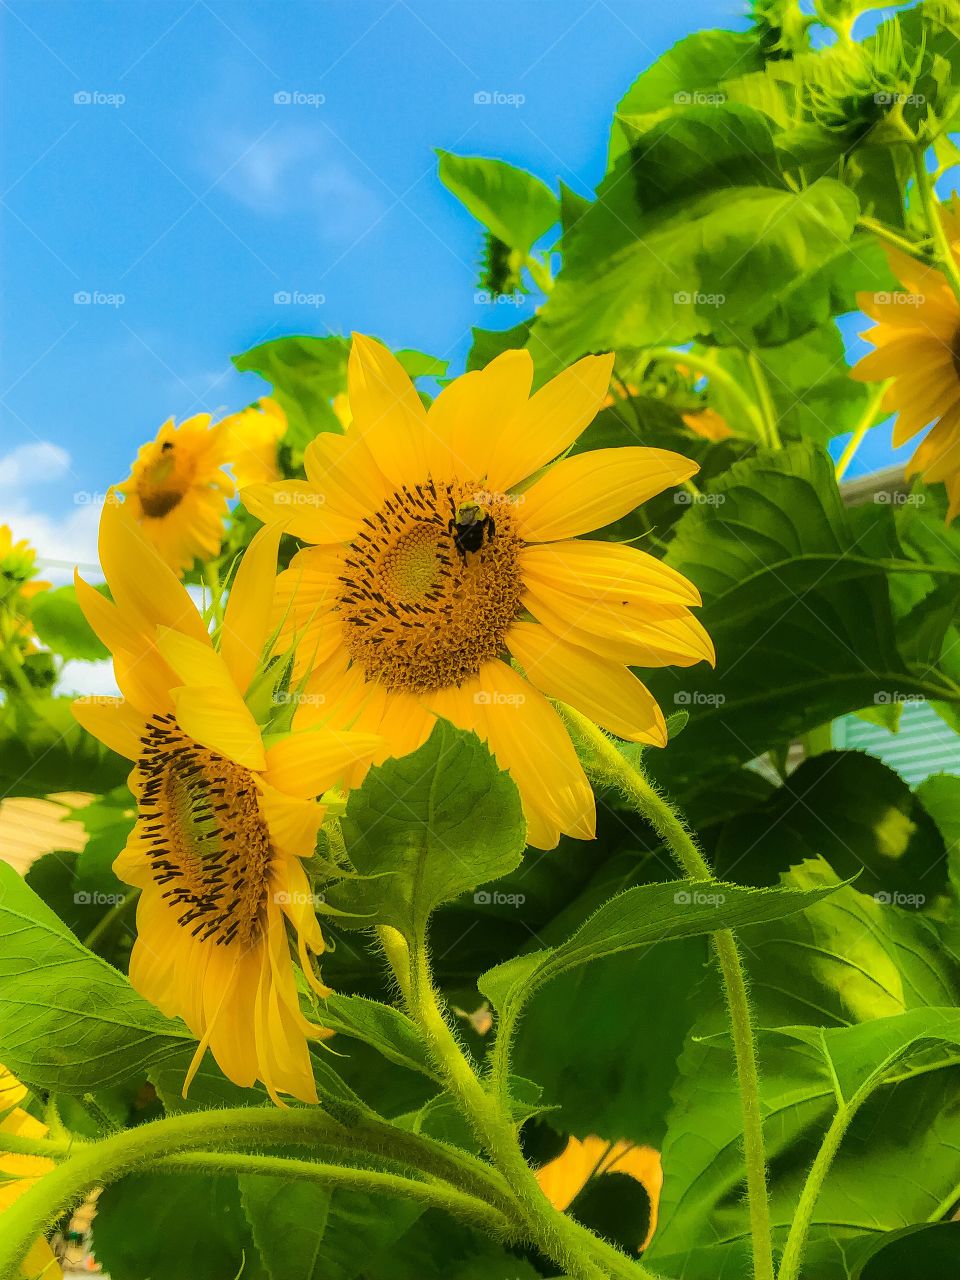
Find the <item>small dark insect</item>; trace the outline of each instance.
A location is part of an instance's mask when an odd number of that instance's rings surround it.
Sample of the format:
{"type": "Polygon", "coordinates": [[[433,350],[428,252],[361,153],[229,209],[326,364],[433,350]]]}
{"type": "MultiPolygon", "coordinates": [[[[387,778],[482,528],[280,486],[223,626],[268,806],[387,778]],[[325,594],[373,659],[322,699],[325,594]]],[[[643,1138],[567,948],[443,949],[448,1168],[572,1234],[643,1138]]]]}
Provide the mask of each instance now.
{"type": "Polygon", "coordinates": [[[495,530],[494,520],[487,510],[477,502],[468,500],[460,504],[448,525],[449,530],[453,537],[456,548],[465,561],[467,553],[478,552],[485,542],[492,540],[495,530]]]}
{"type": "Polygon", "coordinates": [[[161,453],[166,453],[174,449],[174,445],[172,441],[167,441],[162,444],[161,449],[161,453]]]}

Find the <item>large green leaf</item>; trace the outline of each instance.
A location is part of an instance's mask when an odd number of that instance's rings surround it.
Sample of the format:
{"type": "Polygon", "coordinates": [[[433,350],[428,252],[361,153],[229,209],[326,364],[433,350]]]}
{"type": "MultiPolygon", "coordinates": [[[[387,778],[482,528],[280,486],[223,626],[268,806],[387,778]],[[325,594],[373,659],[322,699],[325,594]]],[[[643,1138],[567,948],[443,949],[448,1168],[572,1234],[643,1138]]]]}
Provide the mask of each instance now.
{"type": "Polygon", "coordinates": [[[829,720],[875,702],[909,696],[954,698],[952,687],[934,670],[913,670],[897,647],[887,576],[890,569],[912,573],[918,566],[899,553],[888,508],[874,503],[851,511],[843,507],[829,457],[807,444],[796,444],[784,450],[764,452],[739,462],[709,486],[708,500],[688,506],[665,559],[699,585],[705,601],[700,617],[717,646],[717,669],[661,670],[644,677],[663,705],[684,705],[692,712],[689,725],[665,753],[647,758],[650,766],[673,785],[703,777],[705,766],[728,769],[829,720]]]}
{"type": "MultiPolygon", "coordinates": [[[[540,373],[559,368],[587,352],[667,342],[675,344],[712,336],[721,342],[753,341],[777,305],[779,291],[803,274],[812,279],[850,238],[857,216],[856,196],[830,178],[819,181],[800,193],[757,185],[709,191],[686,201],[678,210],[643,212],[639,206],[629,165],[625,159],[603,184],[596,200],[579,222],[554,289],[539,315],[529,343],[540,373]]],[[[826,305],[812,296],[795,332],[777,333],[777,342],[804,333],[822,320],[826,305]]],[[[821,292],[826,292],[830,281],[823,279],[821,292]]]]}
{"type": "Polygon", "coordinates": [[[392,925],[408,937],[421,937],[434,908],[517,867],[524,849],[524,826],[516,786],[474,734],[460,731],[445,721],[438,721],[426,743],[412,754],[371,769],[360,788],[351,793],[343,824],[347,848],[361,878],[344,880],[327,894],[333,905],[356,913],[353,924],[362,928],[376,923],[392,925]]]}
{"type": "Polygon", "coordinates": [[[331,400],[346,389],[346,369],[350,346],[349,339],[333,335],[324,337],[295,335],[270,340],[234,357],[233,362],[238,370],[255,372],[272,384],[272,395],[286,412],[289,429],[284,439],[295,455],[320,432],[342,433],[342,427],[331,407],[331,400]]]}
{"type": "Polygon", "coordinates": [[[239,1180],[243,1206],[270,1280],[351,1280],[367,1272],[369,1254],[392,1245],[419,1217],[423,1210],[416,1202],[339,1188],[330,1188],[278,1178],[244,1174],[239,1180]]]}
{"type": "Polygon", "coordinates": [[[0,798],[9,795],[41,796],[60,791],[106,791],[122,783],[131,768],[129,762],[112,752],[79,726],[71,712],[72,698],[37,699],[28,705],[15,697],[0,707],[0,798]]]}
{"type": "Polygon", "coordinates": [[[504,1021],[513,1021],[537,989],[555,977],[594,961],[668,940],[692,937],[726,928],[737,928],[775,919],[805,909],[832,891],[825,885],[808,892],[746,888],[721,882],[674,882],[650,884],[629,889],[603,904],[567,941],[557,947],[516,957],[481,976],[478,987],[500,1012],[504,1021]]]}
{"type": "Polygon", "coordinates": [[[919,799],[894,771],[877,759],[857,751],[827,751],[803,762],[762,806],[734,818],[724,826],[713,855],[717,872],[750,883],[776,883],[779,875],[817,850],[843,878],[856,877],[856,890],[912,908],[932,907],[947,887],[947,862],[943,839],[919,799]]]}
{"type": "Polygon", "coordinates": [[[261,1264],[241,1202],[236,1178],[180,1173],[130,1176],[105,1188],[99,1197],[93,1228],[93,1245],[98,1260],[114,1280],[184,1280],[188,1277],[206,1280],[267,1280],[268,1273],[261,1264]]]}
{"type": "Polygon", "coordinates": [[[550,189],[538,178],[501,160],[462,156],[439,150],[439,179],[496,238],[523,257],[528,255],[532,247],[560,218],[559,200],[550,189]]]}
{"type": "Polygon", "coordinates": [[[334,994],[319,1003],[319,1015],[324,1025],[340,1034],[366,1042],[391,1061],[434,1079],[435,1072],[427,1056],[419,1033],[408,1017],[396,1008],[362,996],[334,994]]]}
{"type": "Polygon", "coordinates": [[[611,163],[628,147],[630,138],[640,129],[648,128],[658,121],[682,116],[685,109],[702,104],[716,103],[726,100],[720,86],[729,77],[763,69],[764,61],[758,42],[751,33],[720,30],[704,30],[683,38],[641,74],[618,104],[616,122],[610,140],[611,163]]]}
{"type": "Polygon", "coordinates": [[[110,656],[107,648],[95,635],[77,601],[74,587],[70,585],[53,590],[42,592],[31,601],[29,609],[30,622],[40,641],[63,658],[91,661],[105,660],[110,656]]]}
{"type": "Polygon", "coordinates": [[[0,1061],[30,1086],[74,1094],[108,1087],[174,1055],[193,1039],[182,1023],[168,1019],[138,995],[123,975],[85,949],[65,925],[20,878],[13,868],[0,863],[0,1061]]]}

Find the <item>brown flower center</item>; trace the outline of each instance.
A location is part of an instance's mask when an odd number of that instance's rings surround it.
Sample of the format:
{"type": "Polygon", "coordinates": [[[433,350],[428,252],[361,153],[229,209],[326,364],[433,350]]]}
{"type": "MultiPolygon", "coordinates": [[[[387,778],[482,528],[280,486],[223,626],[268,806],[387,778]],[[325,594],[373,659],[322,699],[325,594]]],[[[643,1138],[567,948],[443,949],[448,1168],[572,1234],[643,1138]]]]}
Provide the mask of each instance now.
{"type": "Polygon", "coordinates": [[[249,944],[260,935],[274,854],[269,831],[259,806],[257,788],[251,772],[183,734],[172,715],[154,716],[145,727],[142,753],[134,769],[139,780],[138,833],[147,845],[155,882],[165,888],[163,895],[177,911],[180,924],[203,941],[249,944]]]}
{"type": "Polygon", "coordinates": [[[345,646],[370,680],[378,680],[391,690],[428,692],[455,685],[476,674],[482,663],[503,653],[506,633],[519,611],[523,587],[517,562],[521,545],[511,498],[489,494],[458,481],[430,482],[395,492],[373,516],[365,518],[362,530],[345,553],[338,601],[345,646]]]}
{"type": "Polygon", "coordinates": [[[192,468],[173,442],[167,441],[157,448],[156,456],[140,470],[136,483],[137,492],[144,514],[151,518],[162,518],[179,505],[190,486],[192,478],[192,468]]]}

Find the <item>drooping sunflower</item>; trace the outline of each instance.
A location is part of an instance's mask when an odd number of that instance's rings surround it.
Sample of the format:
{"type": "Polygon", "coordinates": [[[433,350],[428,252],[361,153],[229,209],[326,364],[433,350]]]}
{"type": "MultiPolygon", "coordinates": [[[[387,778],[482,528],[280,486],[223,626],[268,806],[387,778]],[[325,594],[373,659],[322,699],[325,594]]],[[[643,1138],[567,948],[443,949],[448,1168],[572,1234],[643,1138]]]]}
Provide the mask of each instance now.
{"type": "Polygon", "coordinates": [[[121,879],[141,890],[129,977],[136,989],[168,1015],[181,1017],[200,1042],[185,1083],[185,1090],[208,1047],[229,1079],[246,1088],[261,1079],[273,1098],[284,1092],[306,1101],[317,1101],[306,1039],[327,1034],[302,1015],[287,931],[293,932],[303,976],[318,995],[330,994],[314,972],[312,958],[325,950],[314,899],[301,860],[312,855],[325,807],[314,800],[348,769],[371,758],[381,741],[369,735],[313,730],[265,738],[243,698],[263,668],[275,579],[278,528],[260,530],[243,558],[229,597],[217,648],[192,600],[122,506],[107,503],[100,524],[100,558],[114,604],[77,576],[78,599],[92,627],[112,652],[121,698],[80,699],[74,706],[78,720],[106,744],[134,762],[129,782],[137,803],[137,822],[114,868],[121,879]]]}
{"type": "Polygon", "coordinates": [[[608,1174],[621,1174],[630,1177],[643,1187],[649,1202],[649,1220],[644,1224],[636,1224],[642,1235],[635,1243],[638,1251],[646,1248],[655,1231],[663,1179],[663,1173],[659,1152],[648,1146],[640,1146],[625,1140],[611,1142],[596,1136],[589,1136],[582,1140],[570,1137],[564,1150],[555,1158],[536,1170],[536,1178],[546,1197],[556,1209],[565,1213],[593,1180],[608,1174]]]}
{"type": "Polygon", "coordinates": [[[277,481],[281,478],[278,457],[278,445],[287,429],[287,417],[282,407],[272,398],[265,397],[241,411],[224,418],[219,425],[228,438],[226,447],[231,463],[231,467],[238,486],[277,481]]]}
{"type": "Polygon", "coordinates": [[[713,661],[712,643],[689,609],[700,597],[687,579],[638,548],[578,537],[618,519],[654,494],[693,475],[697,464],[672,452],[638,447],[597,450],[553,461],[573,444],[604,402],[613,358],[588,356],[530,396],[533,368],[528,352],[512,350],[448,385],[427,410],[399,363],[380,343],[355,335],[347,373],[352,424],[343,436],[321,434],[305,450],[306,480],[252,487],[241,494],[249,510],[316,546],[301,550],[279,580],[284,635],[297,636],[299,669],[312,672],[295,724],[329,715],[385,738],[385,755],[403,755],[424,742],[437,715],[480,735],[519,786],[532,846],[554,848],[562,833],[590,839],[595,833],[595,801],[566,729],[548,697],[569,703],[624,739],[664,746],[666,735],[662,711],[630,668],[713,661]]]}
{"type": "MultiPolygon", "coordinates": [[[[26,1098],[27,1090],[5,1067],[0,1066],[0,1147],[4,1135],[34,1139],[45,1138],[48,1132],[47,1126],[19,1105],[26,1098]]],[[[0,1215],[33,1185],[35,1181],[55,1167],[55,1162],[51,1159],[41,1156],[2,1152],[0,1156],[0,1215]]],[[[33,1245],[20,1264],[20,1274],[30,1280],[58,1280],[63,1273],[50,1246],[42,1236],[33,1245]]]]}
{"type": "MultiPolygon", "coordinates": [[[[934,424],[907,465],[906,476],[921,474],[926,484],[944,482],[949,500],[948,523],[960,512],[960,304],[943,273],[890,246],[884,246],[890,268],[902,285],[902,290],[884,294],[858,293],[858,307],[877,324],[860,335],[874,344],[875,350],[864,356],[850,372],[855,379],[870,382],[893,379],[880,404],[883,410],[897,414],[893,432],[893,446],[898,447],[929,425],[934,424]]],[[[955,201],[938,212],[955,258],[960,264],[960,209],[955,201]]]]}
{"type": "Polygon", "coordinates": [[[141,446],[128,478],[116,488],[126,499],[147,540],[154,546],[165,563],[178,575],[192,567],[195,559],[207,560],[215,558],[220,550],[228,499],[235,494],[234,482],[223,468],[230,459],[231,439],[222,422],[212,425],[208,413],[186,419],[178,427],[171,417],[161,427],[155,439],[141,446]]]}

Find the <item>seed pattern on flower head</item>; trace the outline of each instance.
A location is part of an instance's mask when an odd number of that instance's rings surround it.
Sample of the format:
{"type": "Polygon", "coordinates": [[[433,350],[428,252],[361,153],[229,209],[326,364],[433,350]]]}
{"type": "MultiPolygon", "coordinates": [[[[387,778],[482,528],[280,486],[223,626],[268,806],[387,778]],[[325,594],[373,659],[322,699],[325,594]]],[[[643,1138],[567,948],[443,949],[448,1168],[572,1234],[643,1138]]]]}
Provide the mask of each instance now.
{"type": "Polygon", "coordinates": [[[700,601],[695,587],[674,570],[635,546],[579,541],[579,535],[612,523],[658,492],[693,475],[696,463],[655,447],[603,449],[562,458],[602,405],[609,386],[612,356],[588,356],[530,395],[533,367],[527,351],[509,351],[445,387],[428,411],[397,360],[377,342],[354,334],[349,366],[351,424],[343,435],[321,434],[304,451],[307,480],[251,486],[241,496],[249,511],[308,542],[279,577],[276,622],[283,638],[297,644],[297,677],[306,682],[293,722],[303,728],[321,719],[381,734],[385,744],[375,761],[415,750],[428,736],[438,715],[480,735],[519,785],[531,845],[552,849],[563,833],[589,839],[595,834],[595,800],[563,723],[547,698],[565,701],[628,740],[664,745],[665,719],[651,694],[629,668],[713,661],[712,643],[689,609],[700,601]]]}
{"type": "Polygon", "coordinates": [[[343,558],[342,589],[337,598],[346,648],[371,680],[379,680],[388,689],[427,693],[476,675],[482,663],[503,653],[508,629],[520,612],[523,586],[519,568],[520,541],[509,501],[491,502],[494,533],[474,553],[458,550],[451,526],[462,503],[477,500],[477,485],[431,480],[393,493],[373,515],[365,517],[360,531],[343,558]]]}
{"type": "Polygon", "coordinates": [[[148,721],[142,740],[144,749],[136,764],[140,833],[148,847],[156,885],[164,887],[161,896],[176,910],[179,924],[203,942],[251,944],[262,932],[266,889],[274,856],[269,829],[259,807],[258,792],[251,772],[219,753],[201,745],[182,733],[173,715],[159,715],[148,721]]]}

